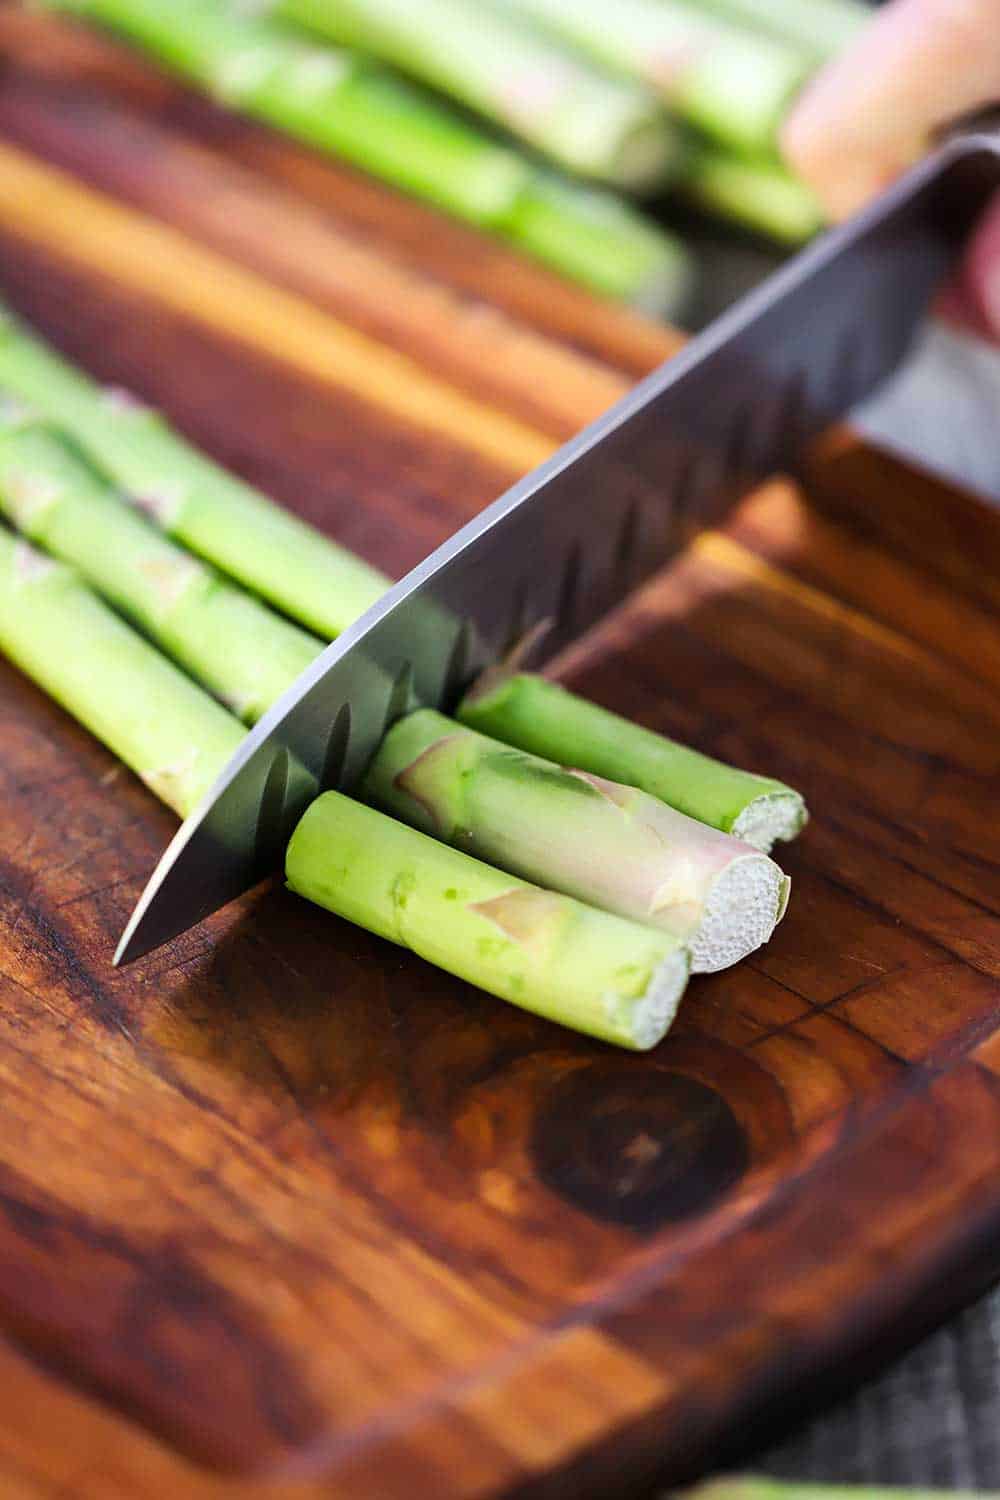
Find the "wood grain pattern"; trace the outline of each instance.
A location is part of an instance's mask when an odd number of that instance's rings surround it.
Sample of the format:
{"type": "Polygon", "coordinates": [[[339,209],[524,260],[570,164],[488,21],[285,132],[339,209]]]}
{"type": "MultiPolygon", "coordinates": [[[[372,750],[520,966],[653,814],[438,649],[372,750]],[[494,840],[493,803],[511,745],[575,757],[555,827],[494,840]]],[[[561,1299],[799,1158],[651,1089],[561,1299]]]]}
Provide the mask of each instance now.
{"type": "MultiPolygon", "coordinates": [[[[0,1349],[0,1490],[14,1497],[331,1500],[603,1495],[690,1473],[778,1405],[853,1371],[996,1274],[1000,1194],[1000,739],[997,517],[841,433],[816,458],[805,491],[778,480],[748,498],[563,664],[575,686],[621,711],[803,786],[817,817],[785,860],[795,883],[791,913],[764,954],[692,985],[673,1034],[649,1057],[623,1057],[515,1011],[274,889],[259,891],[123,973],[109,968],[110,949],[173,824],[136,780],[3,662],[0,669],[0,1349]]],[[[0,9],[0,289],[58,344],[96,373],[154,399],[205,448],[391,572],[403,571],[506,485],[522,464],[671,346],[668,337],[573,292],[547,306],[549,278],[413,206],[200,104],[108,43],[49,19],[0,9]],[[190,195],[231,175],[243,210],[234,224],[190,195]],[[468,355],[470,297],[487,309],[473,347],[498,354],[486,373],[468,355]],[[249,285],[258,300],[252,332],[233,318],[249,285]],[[414,303],[378,313],[379,294],[410,287],[414,303]],[[295,344],[259,308],[294,310],[295,344]],[[100,234],[115,237],[114,275],[100,265],[100,234]]]]}

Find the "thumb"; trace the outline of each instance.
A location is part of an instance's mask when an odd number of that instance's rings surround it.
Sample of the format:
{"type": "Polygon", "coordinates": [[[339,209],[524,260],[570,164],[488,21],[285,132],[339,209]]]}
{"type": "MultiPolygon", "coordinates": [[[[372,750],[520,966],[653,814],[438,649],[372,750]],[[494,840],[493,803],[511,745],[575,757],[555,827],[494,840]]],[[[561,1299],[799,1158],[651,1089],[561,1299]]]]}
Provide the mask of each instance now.
{"type": "Polygon", "coordinates": [[[997,0],[890,0],[846,52],[823,70],[802,94],[783,131],[782,148],[793,168],[810,183],[833,218],[843,218],[884,187],[928,148],[940,127],[1000,98],[1000,30],[997,0]]]}

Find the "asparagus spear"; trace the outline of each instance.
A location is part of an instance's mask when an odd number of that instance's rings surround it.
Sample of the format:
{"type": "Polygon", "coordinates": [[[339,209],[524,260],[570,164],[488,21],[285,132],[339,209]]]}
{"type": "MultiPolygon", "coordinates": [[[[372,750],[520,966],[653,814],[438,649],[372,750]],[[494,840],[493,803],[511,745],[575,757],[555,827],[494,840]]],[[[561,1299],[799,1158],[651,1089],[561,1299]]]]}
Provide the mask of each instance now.
{"type": "Polygon", "coordinates": [[[530,255],[599,294],[624,301],[652,315],[678,314],[686,303],[694,282],[693,263],[681,243],[641,215],[615,194],[575,184],[553,174],[539,172],[523,190],[511,208],[503,227],[504,237],[530,255]]]}
{"type": "Polygon", "coordinates": [[[787,903],[788,880],[774,862],[752,847],[678,812],[648,794],[587,773],[569,770],[459,726],[440,714],[424,708],[399,721],[385,736],[365,781],[365,793],[381,807],[418,828],[506,870],[616,914],[661,928],[690,946],[693,972],[710,972],[730,966],[768,940],[787,903]]]}
{"type": "Polygon", "coordinates": [[[670,175],[678,156],[678,136],[653,93],[640,83],[611,77],[558,45],[492,0],[349,0],[273,0],[275,12],[340,44],[366,51],[422,80],[521,138],[570,172],[636,190],[658,186],[670,175]]]}
{"type": "Polygon", "coordinates": [[[286,851],[286,877],[291,890],[507,1000],[550,1019],[629,1048],[646,1049],[656,1044],[668,1029],[686,984],[688,963],[684,947],[671,935],[588,907],[572,899],[526,884],[333,791],[314,801],[301,820],[286,851]]]}
{"type": "Polygon", "coordinates": [[[573,695],[561,687],[533,674],[486,674],[458,708],[457,718],[464,724],[521,749],[639,789],[687,815],[742,840],[767,853],[775,841],[795,838],[808,818],[802,796],[781,782],[725,765],[573,695]]]}
{"type": "Polygon", "coordinates": [[[501,0],[506,10],[534,20],[606,65],[656,88],[678,117],[740,153],[772,150],[790,103],[812,70],[812,58],[783,42],[731,24],[680,0],[616,0],[612,8],[600,0],[501,0]]]}
{"type": "MultiPolygon", "coordinates": [[[[528,255],[601,294],[620,298],[659,314],[675,314],[681,306],[691,276],[690,261],[679,242],[620,199],[541,172],[527,158],[484,133],[448,105],[344,51],[305,42],[276,23],[226,11],[221,0],[43,0],[48,5],[112,26],[224,101],[324,151],[332,152],[459,218],[487,229],[528,255]]],[[[671,145],[671,171],[679,170],[683,151],[671,145]]]]}
{"type": "Polygon", "coordinates": [[[0,511],[22,532],[59,559],[76,566],[88,581],[247,723],[255,723],[323,648],[323,642],[301,630],[164,538],[149,521],[118,498],[78,452],[50,428],[9,402],[0,407],[0,511]]]}
{"type": "Polygon", "coordinates": [[[0,386],[71,435],[98,469],[126,492],[162,530],[319,634],[332,639],[376,601],[390,585],[387,578],[194,450],[156,413],[121,391],[103,389],[7,317],[0,324],[0,386]]]}
{"type": "Polygon", "coordinates": [[[90,592],[72,569],[53,561],[0,527],[0,649],[134,770],[160,799],[185,818],[198,804],[245,735],[242,725],[163,657],[90,592]]]}
{"type": "Polygon", "coordinates": [[[810,0],[806,5],[800,0],[699,0],[700,5],[734,22],[763,31],[799,47],[820,61],[832,58],[852,42],[872,15],[871,7],[861,0],[810,0]]]}
{"type": "Polygon", "coordinates": [[[700,147],[693,149],[678,188],[681,194],[705,209],[786,244],[799,244],[808,239],[823,226],[823,214],[818,201],[808,188],[779,163],[764,159],[742,158],[713,149],[700,147]]]}

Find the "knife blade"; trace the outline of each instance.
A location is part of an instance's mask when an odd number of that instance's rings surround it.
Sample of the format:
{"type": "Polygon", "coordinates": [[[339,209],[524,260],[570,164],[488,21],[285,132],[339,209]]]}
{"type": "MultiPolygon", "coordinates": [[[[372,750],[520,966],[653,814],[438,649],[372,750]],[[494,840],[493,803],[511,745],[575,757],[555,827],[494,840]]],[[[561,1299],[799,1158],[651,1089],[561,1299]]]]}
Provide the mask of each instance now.
{"type": "Polygon", "coordinates": [[[186,820],[158,864],[123,934],[114,962],[128,962],[171,939],[272,873],[303,810],[324,789],[354,790],[388,726],[415,702],[449,711],[474,677],[541,624],[543,653],[552,654],[594,624],[756,480],[777,471],[793,471],[805,444],[897,368],[928,304],[1000,178],[1000,138],[984,134],[951,141],[849,223],[828,233],[737,304],[598,419],[437,549],[320,655],[254,728],[197,811],[186,820]]]}

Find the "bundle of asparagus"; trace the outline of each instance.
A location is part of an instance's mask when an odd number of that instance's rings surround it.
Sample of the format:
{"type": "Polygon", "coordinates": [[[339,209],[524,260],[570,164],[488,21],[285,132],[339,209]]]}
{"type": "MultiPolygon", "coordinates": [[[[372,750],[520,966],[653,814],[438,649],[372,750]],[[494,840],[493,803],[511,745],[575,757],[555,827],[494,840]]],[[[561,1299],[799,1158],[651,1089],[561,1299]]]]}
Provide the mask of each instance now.
{"type": "MultiPolygon", "coordinates": [[[[674,811],[649,796],[598,778],[584,778],[475,734],[427,710],[410,716],[389,732],[369,775],[368,792],[389,811],[451,843],[460,829],[464,847],[509,871],[613,912],[659,925],[689,945],[696,971],[725,967],[767,941],[783,909],[788,884],[777,867],[745,845],[674,811]]],[[[323,645],[160,536],[148,521],[120,500],[58,434],[9,402],[0,408],[0,511],[58,558],[79,568],[85,578],[248,723],[255,722],[318,654],[323,645]]]]}
{"type": "MultiPolygon", "coordinates": [[[[224,102],[275,125],[308,144],[333,153],[468,222],[487,228],[533,257],[597,291],[659,313],[674,313],[684,302],[690,283],[690,261],[677,240],[644,218],[616,194],[582,186],[538,167],[531,159],[484,132],[446,104],[352,52],[313,41],[272,20],[236,12],[222,0],[44,0],[50,6],[112,27],[224,102]]],[[[608,111],[580,112],[579,129],[592,143],[590,176],[662,183],[680,170],[683,154],[673,127],[649,99],[641,95],[642,108],[623,112],[620,128],[606,129],[608,111]]],[[[623,87],[612,80],[598,82],[620,100],[623,87]]]]}
{"type": "MultiPolygon", "coordinates": [[[[390,729],[368,773],[366,793],[421,831],[408,830],[333,793],[313,804],[289,851],[288,874],[293,888],[518,1003],[626,1045],[651,1045],[669,1022],[689,971],[723,968],[767,940],[785,908],[788,883],[776,865],[734,832],[763,845],[795,833],[806,815],[799,797],[783,785],[727,768],[611,716],[534,677],[493,675],[464,702],[462,716],[498,729],[503,744],[428,710],[414,712],[390,729]],[[513,749],[526,724],[549,760],[513,749]],[[620,783],[606,777],[609,765],[627,770],[620,783]],[[437,930],[447,914],[456,928],[443,937],[437,930]],[[575,950],[586,957],[586,976],[575,970],[575,950]]],[[[169,654],[253,723],[323,645],[167,540],[111,489],[100,467],[148,480],[148,456],[113,420],[136,415],[131,401],[108,401],[96,387],[8,319],[0,362],[0,512],[86,577],[169,654]],[[44,421],[22,404],[30,391],[46,406],[44,421]],[[48,424],[62,417],[73,438],[48,424]]],[[[241,725],[90,594],[76,573],[0,533],[0,646],[102,738],[183,816],[192,810],[240,742],[241,725]],[[80,637],[84,644],[67,655],[55,642],[80,637]]],[[[227,527],[271,538],[282,511],[195,452],[143,407],[138,436],[154,433],[153,455],[197,476],[210,512],[220,487],[227,527]]],[[[339,568],[348,556],[303,525],[317,556],[339,568]]],[[[299,602],[285,583],[280,593],[294,615],[315,617],[316,599],[299,602]]],[[[259,575],[284,574],[284,559],[274,553],[259,560],[259,575]]],[[[178,512],[145,504],[162,525],[178,512]]]]}
{"type": "MultiPolygon", "coordinates": [[[[295,833],[287,852],[287,878],[292,890],[524,1008],[625,1047],[648,1049],[666,1033],[686,984],[689,963],[683,943],[669,935],[510,878],[337,793],[327,793],[310,807],[295,833]]],[[[93,595],[72,569],[53,561],[0,528],[0,649],[131,767],[159,798],[184,817],[196,808],[243,738],[243,726],[93,595]]]]}

